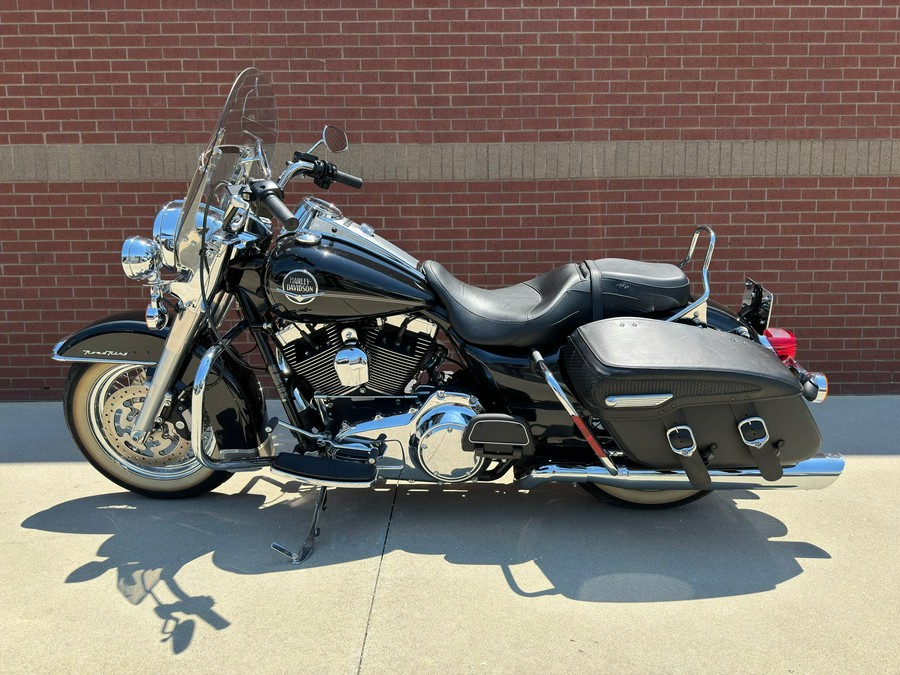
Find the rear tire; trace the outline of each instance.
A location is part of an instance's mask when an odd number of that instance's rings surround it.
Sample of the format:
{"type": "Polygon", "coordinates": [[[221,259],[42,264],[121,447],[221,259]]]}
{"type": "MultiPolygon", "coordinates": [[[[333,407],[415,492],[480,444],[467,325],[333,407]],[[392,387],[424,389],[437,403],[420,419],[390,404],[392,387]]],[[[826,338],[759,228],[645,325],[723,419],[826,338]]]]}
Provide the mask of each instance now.
{"type": "Polygon", "coordinates": [[[604,502],[625,508],[640,509],[648,510],[674,508],[694,502],[708,495],[712,491],[696,490],[641,490],[620,488],[591,483],[581,483],[581,487],[588,493],[604,502]]]}
{"type": "Polygon", "coordinates": [[[151,434],[147,445],[133,443],[128,435],[146,395],[147,374],[144,366],[125,364],[85,363],[74,365],[71,369],[64,389],[64,412],[71,433],[83,456],[105,477],[124,488],[147,497],[171,499],[190,497],[207,492],[219,486],[233,474],[211,470],[200,464],[188,439],[180,437],[174,423],[164,422],[151,434]]]}

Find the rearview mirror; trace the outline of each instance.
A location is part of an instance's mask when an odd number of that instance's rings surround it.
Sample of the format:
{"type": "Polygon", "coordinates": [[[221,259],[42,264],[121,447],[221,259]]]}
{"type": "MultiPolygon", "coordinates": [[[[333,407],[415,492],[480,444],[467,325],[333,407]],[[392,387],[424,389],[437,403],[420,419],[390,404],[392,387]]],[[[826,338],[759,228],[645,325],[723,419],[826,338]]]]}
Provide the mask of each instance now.
{"type": "Polygon", "coordinates": [[[321,139],[314,144],[307,152],[311,155],[320,145],[324,144],[329,151],[333,153],[341,153],[345,151],[349,148],[349,142],[346,134],[343,130],[327,124],[324,128],[321,139]]]}
{"type": "Polygon", "coordinates": [[[343,130],[329,125],[324,128],[322,138],[324,143],[329,150],[334,153],[341,153],[345,151],[349,148],[349,143],[347,135],[343,130]]]}

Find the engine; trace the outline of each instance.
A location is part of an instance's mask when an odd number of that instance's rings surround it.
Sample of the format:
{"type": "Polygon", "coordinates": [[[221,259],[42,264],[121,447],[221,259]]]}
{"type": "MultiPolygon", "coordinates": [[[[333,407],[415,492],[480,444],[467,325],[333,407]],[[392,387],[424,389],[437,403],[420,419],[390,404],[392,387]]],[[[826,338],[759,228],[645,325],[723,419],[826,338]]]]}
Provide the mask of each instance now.
{"type": "Polygon", "coordinates": [[[437,326],[428,320],[408,315],[394,315],[386,318],[355,322],[351,324],[311,324],[291,323],[277,333],[284,362],[297,375],[305,379],[316,393],[331,396],[353,393],[397,396],[408,391],[440,347],[436,343],[437,326]]]}
{"type": "Polygon", "coordinates": [[[335,442],[350,447],[375,443],[379,449],[379,476],[452,484],[472,480],[485,469],[488,460],[462,448],[462,438],[469,422],[483,410],[478,400],[463,391],[449,391],[428,386],[416,388],[420,374],[440,358],[443,347],[436,342],[437,326],[433,322],[409,315],[396,315],[381,319],[363,320],[347,323],[312,324],[290,323],[276,333],[285,366],[308,382],[316,394],[335,398],[329,401],[329,416],[341,425],[335,428],[335,442]]]}

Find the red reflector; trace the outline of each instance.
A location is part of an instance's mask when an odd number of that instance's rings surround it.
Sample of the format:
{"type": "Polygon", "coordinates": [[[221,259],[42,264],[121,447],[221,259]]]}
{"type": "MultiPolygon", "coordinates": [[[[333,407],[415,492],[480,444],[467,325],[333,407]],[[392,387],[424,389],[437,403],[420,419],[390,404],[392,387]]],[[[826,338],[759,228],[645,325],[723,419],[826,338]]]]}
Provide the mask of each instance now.
{"type": "Polygon", "coordinates": [[[602,460],[608,457],[607,453],[602,448],[596,438],[587,425],[579,416],[576,415],[571,417],[574,424],[578,429],[596,455],[602,460]]]}
{"type": "Polygon", "coordinates": [[[797,348],[797,342],[796,338],[793,334],[786,330],[778,328],[768,328],[764,333],[776,353],[782,361],[789,363],[795,359],[797,348]]]}

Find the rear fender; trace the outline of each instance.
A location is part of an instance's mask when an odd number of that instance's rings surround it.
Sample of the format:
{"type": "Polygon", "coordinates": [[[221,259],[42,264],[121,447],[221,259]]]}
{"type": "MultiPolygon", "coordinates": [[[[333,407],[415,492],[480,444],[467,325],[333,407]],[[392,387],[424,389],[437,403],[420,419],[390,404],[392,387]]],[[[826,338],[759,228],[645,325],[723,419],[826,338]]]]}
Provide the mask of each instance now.
{"type": "Polygon", "coordinates": [[[725,306],[710,299],[707,304],[707,325],[720,331],[729,332],[742,328],[747,329],[751,337],[758,342],[758,335],[749,323],[733,312],[725,306]]]}
{"type": "MultiPolygon", "coordinates": [[[[268,436],[264,430],[266,415],[265,402],[260,384],[254,373],[240,364],[226,351],[218,361],[206,390],[205,407],[219,448],[250,449],[260,448],[268,436]]],[[[57,344],[53,352],[54,360],[68,362],[86,362],[117,363],[153,366],[157,363],[169,333],[168,329],[154,330],[148,328],[142,311],[128,311],[108,316],[86,326],[57,344]]],[[[195,344],[191,356],[178,372],[177,381],[189,389],[205,352],[212,340],[202,334],[195,344]]],[[[188,390],[184,400],[191,402],[188,390]]]]}

